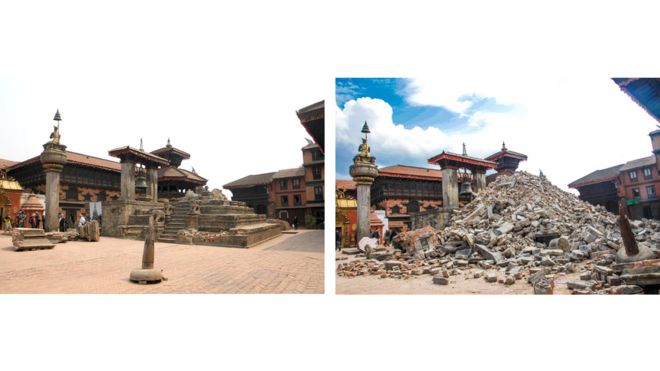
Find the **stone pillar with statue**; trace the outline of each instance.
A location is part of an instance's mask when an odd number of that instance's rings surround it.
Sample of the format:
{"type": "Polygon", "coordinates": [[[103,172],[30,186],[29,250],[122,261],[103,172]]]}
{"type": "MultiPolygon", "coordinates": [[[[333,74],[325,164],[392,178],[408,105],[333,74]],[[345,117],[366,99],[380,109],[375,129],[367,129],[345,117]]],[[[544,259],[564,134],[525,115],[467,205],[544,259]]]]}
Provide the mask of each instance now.
{"type": "Polygon", "coordinates": [[[357,242],[366,237],[370,237],[370,221],[371,199],[370,194],[371,186],[378,174],[378,170],[375,164],[376,158],[370,155],[370,148],[367,140],[367,136],[370,131],[366,120],[361,131],[365,135],[358,149],[358,153],[353,160],[353,165],[350,166],[349,172],[356,184],[357,192],[357,242]]]}
{"type": "Polygon", "coordinates": [[[58,231],[59,225],[58,216],[60,209],[59,205],[60,197],[60,175],[67,161],[66,154],[66,146],[60,144],[60,134],[59,130],[61,117],[58,109],[53,121],[57,121],[57,125],[55,125],[50,137],[51,141],[43,145],[44,149],[40,156],[41,163],[46,176],[46,218],[44,222],[44,229],[47,231],[58,231]]]}

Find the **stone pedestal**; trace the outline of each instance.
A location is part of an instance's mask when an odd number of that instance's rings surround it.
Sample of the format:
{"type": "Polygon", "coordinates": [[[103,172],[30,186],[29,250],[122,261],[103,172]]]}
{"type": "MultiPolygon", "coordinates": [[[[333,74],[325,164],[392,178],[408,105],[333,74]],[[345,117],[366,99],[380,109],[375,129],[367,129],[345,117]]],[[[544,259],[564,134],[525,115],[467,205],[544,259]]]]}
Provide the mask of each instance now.
{"type": "Polygon", "coordinates": [[[59,205],[60,195],[60,175],[67,161],[65,152],[66,146],[49,142],[44,145],[44,150],[41,154],[40,158],[46,177],[46,219],[44,223],[44,229],[47,231],[57,231],[59,226],[58,215],[60,209],[59,205]]]}
{"type": "Polygon", "coordinates": [[[447,167],[442,169],[442,188],[443,208],[451,209],[459,207],[459,198],[458,179],[456,169],[447,167]]]}
{"type": "Polygon", "coordinates": [[[474,173],[476,183],[475,188],[475,192],[478,193],[485,189],[487,184],[486,180],[486,176],[485,172],[475,172],[475,175],[474,173]]]}
{"type": "Polygon", "coordinates": [[[120,183],[121,191],[120,199],[126,201],[131,201],[135,199],[135,163],[131,161],[126,160],[122,160],[121,165],[121,179],[120,183]]]}
{"type": "Polygon", "coordinates": [[[370,237],[370,205],[371,201],[370,196],[370,192],[371,186],[379,173],[375,164],[371,162],[358,161],[359,156],[350,168],[350,173],[356,183],[357,191],[357,239],[358,243],[363,237],[370,237]]]}

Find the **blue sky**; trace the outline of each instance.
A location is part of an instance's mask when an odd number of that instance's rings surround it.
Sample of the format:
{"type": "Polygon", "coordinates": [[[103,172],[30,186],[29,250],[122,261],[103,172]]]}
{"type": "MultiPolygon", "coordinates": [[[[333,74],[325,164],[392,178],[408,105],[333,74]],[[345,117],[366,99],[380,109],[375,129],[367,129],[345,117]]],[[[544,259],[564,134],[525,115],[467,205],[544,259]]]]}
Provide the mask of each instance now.
{"type": "MultiPolygon", "coordinates": [[[[513,106],[498,103],[494,97],[489,97],[476,94],[466,94],[456,98],[460,101],[469,103],[469,107],[459,113],[439,105],[423,104],[410,100],[411,96],[418,92],[419,88],[415,86],[413,79],[403,78],[336,78],[336,101],[339,110],[343,109],[346,103],[365,97],[382,100],[392,107],[392,121],[403,126],[407,130],[412,130],[416,127],[424,129],[431,128],[437,128],[448,134],[479,130],[479,125],[469,125],[470,119],[474,113],[481,111],[500,112],[507,112],[513,109],[513,106]]],[[[384,166],[396,164],[403,164],[416,166],[429,167],[424,156],[412,156],[407,154],[386,152],[375,150],[379,165],[384,166]]],[[[355,152],[356,140],[347,141],[337,138],[337,158],[338,178],[345,178],[355,152]]],[[[438,142],[438,154],[442,150],[438,142]]]]}
{"type": "Polygon", "coordinates": [[[519,169],[535,174],[542,170],[554,184],[565,189],[570,182],[593,171],[650,155],[651,144],[647,134],[655,128],[655,121],[626,96],[608,76],[468,76],[409,78],[336,78],[336,179],[349,179],[348,170],[360,142],[362,124],[367,120],[371,130],[369,141],[379,167],[398,164],[435,168],[426,161],[443,150],[459,152],[465,142],[469,156],[485,157],[500,150],[504,141],[510,150],[528,154],[528,161],[522,162],[519,169]],[[627,130],[613,130],[624,122],[627,130]]]}

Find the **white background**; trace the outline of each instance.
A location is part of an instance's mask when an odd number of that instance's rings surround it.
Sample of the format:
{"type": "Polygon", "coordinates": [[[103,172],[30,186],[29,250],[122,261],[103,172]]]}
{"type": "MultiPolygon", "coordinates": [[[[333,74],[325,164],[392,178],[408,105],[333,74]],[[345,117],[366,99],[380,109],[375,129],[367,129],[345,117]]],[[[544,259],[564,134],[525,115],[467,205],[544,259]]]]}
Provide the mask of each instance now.
{"type": "MultiPolygon", "coordinates": [[[[48,67],[76,64],[69,77],[78,81],[106,76],[95,65],[117,64],[128,70],[135,65],[144,71],[146,81],[136,81],[137,86],[153,84],[165,88],[170,81],[184,81],[189,71],[214,66],[225,82],[236,88],[205,103],[218,105],[218,116],[225,107],[247,101],[258,111],[279,108],[290,98],[294,109],[315,101],[320,90],[332,108],[334,76],[399,77],[435,74],[482,74],[509,75],[513,79],[560,72],[606,76],[658,76],[657,10],[646,3],[599,2],[592,5],[573,2],[461,2],[460,6],[434,5],[424,1],[242,2],[160,2],[57,3],[33,2],[0,6],[0,73],[2,77],[57,74],[48,67]],[[302,78],[319,85],[308,93],[297,89],[302,78]],[[90,65],[68,58],[87,50],[90,65]],[[255,92],[271,86],[266,97],[255,92]]],[[[596,297],[334,296],[333,230],[326,230],[326,295],[156,295],[148,296],[80,295],[0,296],[0,369],[77,369],[85,370],[154,369],[192,370],[207,369],[439,369],[651,369],[655,363],[658,297],[596,297]]],[[[326,148],[327,190],[334,189],[333,109],[326,112],[326,148]]],[[[247,135],[231,125],[219,127],[209,123],[204,130],[248,143],[258,134],[247,135]]],[[[130,91],[133,80],[114,76],[102,80],[121,79],[130,91]]],[[[326,221],[334,220],[334,207],[326,207],[326,221]]],[[[627,127],[602,127],[614,135],[627,127]]],[[[99,103],[98,116],[113,114],[99,103]]],[[[52,108],[33,107],[51,116],[52,108]]],[[[177,102],[166,100],[165,113],[177,102]]]]}

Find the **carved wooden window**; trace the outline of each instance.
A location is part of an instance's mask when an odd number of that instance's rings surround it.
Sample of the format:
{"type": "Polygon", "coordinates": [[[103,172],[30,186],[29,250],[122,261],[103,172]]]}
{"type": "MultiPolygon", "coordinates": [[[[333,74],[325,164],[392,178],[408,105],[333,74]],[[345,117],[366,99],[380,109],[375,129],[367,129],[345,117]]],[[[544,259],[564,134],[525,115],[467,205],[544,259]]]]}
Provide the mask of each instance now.
{"type": "Polygon", "coordinates": [[[281,190],[286,190],[287,188],[287,179],[280,179],[279,181],[279,185],[281,190]]]}
{"type": "Polygon", "coordinates": [[[292,188],[295,189],[299,189],[300,187],[301,181],[300,183],[300,178],[295,178],[293,179],[292,180],[292,188]]]}
{"type": "Polygon", "coordinates": [[[288,206],[289,202],[288,201],[288,196],[282,196],[281,199],[282,206],[288,206]]]}

